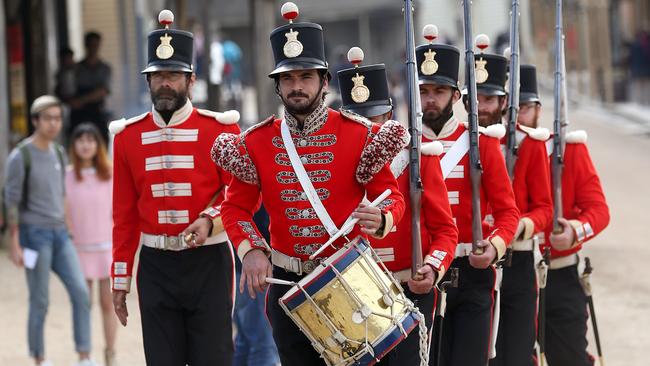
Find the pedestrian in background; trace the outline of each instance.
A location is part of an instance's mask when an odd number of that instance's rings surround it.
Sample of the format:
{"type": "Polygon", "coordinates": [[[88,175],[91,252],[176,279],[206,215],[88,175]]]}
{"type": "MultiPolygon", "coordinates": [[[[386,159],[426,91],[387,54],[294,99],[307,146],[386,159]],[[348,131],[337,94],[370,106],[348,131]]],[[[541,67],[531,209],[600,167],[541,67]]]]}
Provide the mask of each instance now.
{"type": "Polygon", "coordinates": [[[87,32],[84,39],[85,51],[85,58],[76,64],[75,69],[75,96],[67,101],[71,108],[70,133],[79,124],[85,122],[92,122],[99,130],[106,143],[108,140],[108,130],[107,123],[111,120],[111,116],[109,112],[106,108],[106,99],[110,93],[111,71],[111,67],[99,57],[99,52],[102,38],[98,32],[87,32]]]}
{"type": "MultiPolygon", "coordinates": [[[[246,292],[236,295],[233,318],[237,331],[235,339],[235,349],[233,357],[233,366],[272,366],[279,365],[280,361],[277,348],[273,339],[272,330],[269,322],[265,315],[265,309],[266,295],[253,298],[246,292]]],[[[270,219],[263,205],[252,218],[265,240],[270,241],[270,235],[268,229],[270,219]]],[[[240,282],[242,263],[236,256],[236,283],[240,282]]]]}
{"type": "Polygon", "coordinates": [[[65,180],[67,212],[69,216],[71,234],[92,299],[93,282],[97,281],[99,288],[99,302],[101,311],[105,342],[104,358],[106,366],[115,366],[115,342],[117,327],[117,319],[113,311],[110,281],[110,269],[112,258],[112,166],[107,154],[106,146],[101,137],[99,130],[92,123],[84,123],[77,126],[72,133],[69,149],[71,166],[66,173],[65,180]]]}
{"type": "Polygon", "coordinates": [[[77,366],[96,366],[88,357],[91,349],[90,334],[90,308],[88,292],[76,252],[69,237],[64,210],[64,170],[66,160],[63,148],[54,142],[62,128],[62,104],[56,97],[46,95],[38,98],[32,104],[30,112],[34,133],[12,151],[8,159],[5,174],[6,178],[4,192],[10,236],[10,258],[15,265],[25,267],[29,296],[28,335],[29,354],[38,366],[52,365],[44,359],[44,326],[49,300],[49,279],[51,270],[61,279],[68,293],[72,304],[74,340],[79,359],[77,366]]]}

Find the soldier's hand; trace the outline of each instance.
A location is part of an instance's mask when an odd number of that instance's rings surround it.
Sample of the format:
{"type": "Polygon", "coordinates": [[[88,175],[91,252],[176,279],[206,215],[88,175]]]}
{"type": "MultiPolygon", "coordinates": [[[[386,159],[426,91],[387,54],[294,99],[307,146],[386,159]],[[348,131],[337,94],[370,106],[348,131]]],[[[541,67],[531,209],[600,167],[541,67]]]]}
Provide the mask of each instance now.
{"type": "Polygon", "coordinates": [[[481,240],[478,244],[479,247],[484,249],[482,254],[478,254],[470,253],[469,258],[469,262],[472,267],[479,269],[484,269],[489,267],[494,261],[496,257],[497,253],[495,248],[489,241],[485,240],[481,240]]]}
{"type": "Polygon", "coordinates": [[[409,279],[408,284],[409,290],[415,294],[425,294],[429,293],[432,289],[437,278],[437,274],[430,265],[424,264],[417,272],[420,278],[416,279],[409,279]]]}
{"type": "Polygon", "coordinates": [[[113,290],[113,300],[114,310],[120,322],[124,326],[128,325],[127,324],[128,311],[126,301],[127,292],[122,290],[113,290]]]}
{"type": "Polygon", "coordinates": [[[187,237],[194,234],[191,240],[187,243],[191,246],[198,246],[203,245],[209,236],[212,229],[212,223],[210,219],[206,217],[199,217],[183,231],[183,236],[187,237]]]}
{"type": "Polygon", "coordinates": [[[256,299],[256,292],[264,292],[267,286],[266,277],[272,277],[272,266],[266,254],[261,250],[257,249],[253,249],[245,255],[242,261],[242,269],[239,287],[240,293],[243,293],[246,286],[247,286],[249,294],[252,299],[256,299]]]}
{"type": "Polygon", "coordinates": [[[363,203],[362,202],[354,212],[351,217],[359,219],[358,223],[360,226],[362,232],[368,235],[375,235],[377,231],[381,228],[382,222],[382,213],[380,209],[376,207],[371,207],[363,203]]]}
{"type": "Polygon", "coordinates": [[[574,231],[568,220],[559,217],[558,221],[562,228],[562,232],[557,234],[551,232],[550,238],[550,242],[552,247],[559,251],[563,251],[567,250],[571,248],[575,240],[575,236],[574,231]]]}

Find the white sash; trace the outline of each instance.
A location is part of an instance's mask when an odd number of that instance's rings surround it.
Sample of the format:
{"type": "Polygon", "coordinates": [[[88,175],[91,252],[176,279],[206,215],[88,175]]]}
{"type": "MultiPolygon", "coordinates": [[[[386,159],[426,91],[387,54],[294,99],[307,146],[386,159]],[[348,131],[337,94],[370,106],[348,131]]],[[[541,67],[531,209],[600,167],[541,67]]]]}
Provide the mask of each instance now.
{"type": "Polygon", "coordinates": [[[292,166],[303,189],[308,199],[321,222],[324,226],[331,237],[339,231],[338,227],[335,224],[326,210],[317,193],[298,155],[286,121],[282,119],[281,126],[281,133],[284,145],[289,156],[292,166]]]}
{"type": "Polygon", "coordinates": [[[443,176],[443,179],[446,179],[453,169],[453,168],[457,166],[459,162],[463,157],[469,150],[469,132],[467,129],[456,141],[441,160],[440,162],[443,176]]]}

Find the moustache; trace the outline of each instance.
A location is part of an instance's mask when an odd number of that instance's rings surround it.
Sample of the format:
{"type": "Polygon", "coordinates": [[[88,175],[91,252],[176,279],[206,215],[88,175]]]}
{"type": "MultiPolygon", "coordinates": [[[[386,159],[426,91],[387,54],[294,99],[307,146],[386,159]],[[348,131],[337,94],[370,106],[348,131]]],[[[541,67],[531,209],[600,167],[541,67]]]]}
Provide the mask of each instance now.
{"type": "Polygon", "coordinates": [[[299,92],[295,91],[297,92],[291,92],[288,96],[288,98],[295,97],[300,97],[309,98],[309,96],[303,93],[299,92]]]}
{"type": "Polygon", "coordinates": [[[178,97],[178,93],[175,91],[170,89],[166,89],[164,90],[160,90],[158,91],[153,95],[157,98],[163,98],[165,97],[170,98],[174,98],[178,97]]]}

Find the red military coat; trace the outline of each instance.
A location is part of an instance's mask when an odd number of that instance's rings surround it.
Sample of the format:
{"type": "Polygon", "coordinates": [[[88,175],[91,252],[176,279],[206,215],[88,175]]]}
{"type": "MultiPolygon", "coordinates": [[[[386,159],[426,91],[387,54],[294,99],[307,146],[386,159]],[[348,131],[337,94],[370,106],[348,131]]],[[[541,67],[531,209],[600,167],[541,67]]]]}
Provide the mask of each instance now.
{"type": "Polygon", "coordinates": [[[177,236],[210,205],[214,210],[205,211],[212,217],[223,199],[225,185],[229,183],[231,175],[214,165],[210,159],[210,150],[216,137],[225,132],[236,133],[240,131],[236,123],[239,117],[237,112],[218,113],[194,108],[189,100],[186,105],[174,113],[169,123],[165,124],[161,116],[154,110],[126,121],[122,120],[113,122],[110,128],[115,137],[114,143],[113,230],[113,263],[111,273],[113,280],[113,289],[129,291],[135,254],[140,244],[140,234],[177,236]]]}
{"type": "MultiPolygon", "coordinates": [[[[524,224],[520,239],[525,240],[529,239],[536,233],[544,230],[552,220],[553,206],[550,185],[549,165],[547,157],[546,142],[549,137],[549,129],[541,128],[533,129],[518,124],[516,134],[517,152],[512,183],[516,203],[521,213],[520,221],[524,224]]],[[[502,143],[506,144],[506,139],[502,138],[502,143]]]]}
{"type": "MultiPolygon", "coordinates": [[[[271,248],[289,256],[306,259],[330,238],[328,233],[309,202],[293,170],[282,140],[280,128],[281,120],[272,117],[239,135],[221,135],[216,141],[212,151],[214,162],[235,176],[222,206],[224,224],[229,237],[235,246],[241,259],[249,251],[256,248],[267,251],[271,248]],[[264,240],[252,221],[253,216],[260,194],[270,219],[270,247],[264,240]]],[[[398,122],[390,121],[380,127],[357,115],[341,113],[321,106],[306,119],[302,130],[297,128],[297,122],[290,115],[286,117],[296,149],[319,197],[336,226],[340,228],[366,195],[371,202],[386,189],[391,189],[393,193],[380,205],[386,218],[385,234],[401,219],[404,209],[404,200],[387,163],[408,143],[408,133],[398,122]]],[[[351,233],[346,236],[351,239],[362,234],[356,224],[351,233]]],[[[329,248],[322,253],[323,257],[333,254],[335,249],[329,248]]],[[[341,238],[334,244],[341,244],[345,240],[341,238]]]]}
{"type": "MultiPolygon", "coordinates": [[[[436,141],[422,145],[422,150],[420,171],[423,188],[420,216],[422,251],[425,256],[424,263],[429,265],[438,272],[437,279],[441,279],[453,260],[458,239],[458,230],[453,220],[448,200],[446,187],[441,173],[439,155],[443,152],[442,144],[436,141]]],[[[410,269],[412,260],[411,217],[410,191],[409,150],[403,150],[391,163],[391,171],[397,179],[400,190],[405,198],[406,209],[403,218],[395,228],[384,239],[370,238],[371,244],[388,269],[393,272],[410,269]]]]}
{"type": "MultiPolygon", "coordinates": [[[[593,238],[607,227],[610,219],[609,210],[603,191],[602,186],[586,145],[587,135],[585,131],[574,131],[567,134],[564,155],[564,166],[562,174],[562,199],[563,215],[570,223],[574,230],[575,242],[569,250],[563,251],[557,251],[551,247],[551,257],[554,258],[566,256],[578,252],[581,248],[583,243],[593,238]]],[[[549,237],[553,229],[551,220],[545,231],[545,239],[541,250],[551,243],[549,237]]],[[[550,153],[553,148],[552,139],[547,142],[547,149],[550,153]]]]}
{"type": "MultiPolygon", "coordinates": [[[[518,224],[519,214],[501,150],[499,141],[506,134],[503,125],[494,125],[487,128],[480,128],[479,147],[480,159],[483,169],[481,189],[481,214],[484,218],[489,204],[495,225],[491,226],[485,220],[482,225],[484,238],[492,243],[497,251],[497,258],[501,258],[512,240],[518,224]]],[[[469,168],[469,154],[467,151],[445,179],[452,213],[458,227],[460,243],[472,243],[472,231],[471,186],[469,168]]],[[[437,136],[429,128],[423,127],[423,141],[439,140],[443,145],[445,151],[441,155],[441,162],[446,158],[447,153],[467,129],[466,124],[452,117],[445,125],[437,136]]]]}

